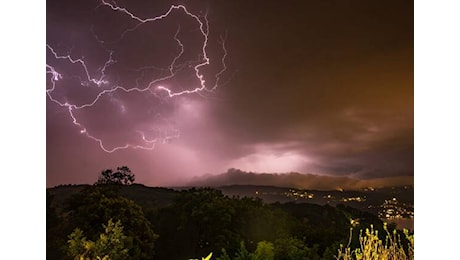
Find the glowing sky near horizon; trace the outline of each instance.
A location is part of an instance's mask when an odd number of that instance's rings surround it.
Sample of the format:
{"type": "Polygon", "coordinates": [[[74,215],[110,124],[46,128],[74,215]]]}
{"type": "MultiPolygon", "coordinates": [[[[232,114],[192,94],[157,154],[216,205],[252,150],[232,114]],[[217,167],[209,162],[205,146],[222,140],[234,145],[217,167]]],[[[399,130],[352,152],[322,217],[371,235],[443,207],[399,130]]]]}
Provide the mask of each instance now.
{"type": "Polygon", "coordinates": [[[47,4],[46,80],[47,106],[47,186],[69,183],[93,183],[101,170],[127,164],[136,175],[138,182],[150,185],[182,185],[194,176],[222,173],[231,168],[257,172],[298,172],[369,178],[413,175],[413,3],[397,1],[374,2],[362,1],[294,1],[288,4],[278,1],[145,1],[65,1],[49,0],[47,4]]]}

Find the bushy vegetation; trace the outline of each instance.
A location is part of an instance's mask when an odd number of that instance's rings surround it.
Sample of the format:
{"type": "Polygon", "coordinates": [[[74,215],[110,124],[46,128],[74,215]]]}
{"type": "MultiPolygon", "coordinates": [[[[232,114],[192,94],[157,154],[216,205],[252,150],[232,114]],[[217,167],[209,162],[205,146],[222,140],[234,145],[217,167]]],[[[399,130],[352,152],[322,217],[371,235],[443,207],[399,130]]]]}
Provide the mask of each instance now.
{"type": "MultiPolygon", "coordinates": [[[[366,228],[364,235],[361,229],[359,237],[360,247],[353,249],[349,246],[345,247],[341,246],[337,258],[339,260],[351,260],[353,259],[360,260],[410,260],[414,259],[414,236],[409,234],[408,230],[405,229],[403,232],[407,241],[407,246],[404,250],[400,235],[395,229],[391,235],[385,223],[384,228],[386,233],[385,242],[380,239],[378,234],[378,230],[374,230],[373,226],[366,228]]],[[[349,233],[352,234],[352,228],[349,233]]]]}
{"type": "Polygon", "coordinates": [[[268,204],[259,199],[243,197],[230,197],[223,195],[221,191],[209,188],[196,188],[180,191],[175,191],[162,188],[150,188],[123,182],[112,182],[105,184],[99,181],[96,185],[65,187],[47,190],[47,259],[125,259],[159,259],[180,260],[206,257],[220,260],[243,259],[253,260],[266,259],[286,260],[321,259],[413,259],[413,236],[394,230],[393,226],[386,226],[375,216],[341,205],[336,207],[294,203],[280,203],[268,204]],[[356,230],[368,228],[372,225],[380,229],[371,228],[361,235],[356,232],[349,235],[351,225],[356,230]],[[68,197],[65,200],[53,193],[64,188],[68,197]],[[104,247],[112,239],[112,244],[116,254],[104,247]],[[386,241],[382,234],[392,234],[386,241]],[[383,256],[388,258],[375,258],[375,254],[383,256]],[[397,254],[402,258],[390,257],[397,254]]]}
{"type": "MultiPolygon", "coordinates": [[[[337,256],[333,257],[337,260],[414,260],[414,236],[405,229],[403,233],[408,242],[406,250],[402,246],[401,238],[395,229],[391,235],[385,222],[384,229],[386,233],[385,242],[380,239],[378,235],[378,230],[374,230],[372,225],[366,229],[364,235],[361,229],[359,237],[360,247],[353,249],[350,246],[353,228],[350,228],[350,239],[349,244],[345,247],[341,244],[337,256]]],[[[257,248],[254,253],[250,253],[245,247],[244,243],[242,242],[239,249],[236,253],[234,257],[230,257],[225,249],[222,249],[222,255],[215,260],[269,260],[280,259],[301,260],[320,259],[316,254],[311,255],[309,250],[302,250],[303,244],[299,241],[291,240],[283,240],[283,251],[275,252],[274,248],[279,248],[279,246],[275,246],[271,243],[266,241],[262,241],[257,244],[257,248]]],[[[205,259],[210,259],[211,254],[205,259]]]]}
{"type": "Polygon", "coordinates": [[[128,251],[124,244],[130,239],[123,232],[123,227],[120,221],[114,222],[109,218],[108,225],[103,225],[105,232],[99,235],[99,238],[94,242],[87,239],[81,229],[77,228],[69,235],[67,254],[70,257],[76,260],[91,260],[95,259],[102,260],[124,260],[129,258],[128,251]]]}

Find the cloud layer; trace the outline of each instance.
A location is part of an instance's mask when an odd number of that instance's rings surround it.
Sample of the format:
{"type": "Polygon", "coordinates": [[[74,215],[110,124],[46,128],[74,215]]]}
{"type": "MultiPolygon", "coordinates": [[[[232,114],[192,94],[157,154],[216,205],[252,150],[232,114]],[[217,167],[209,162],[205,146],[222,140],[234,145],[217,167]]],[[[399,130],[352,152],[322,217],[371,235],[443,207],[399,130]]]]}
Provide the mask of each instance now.
{"type": "MultiPolygon", "coordinates": [[[[74,125],[68,115],[68,110],[47,99],[47,186],[65,183],[93,183],[101,170],[127,164],[139,181],[147,185],[184,185],[194,176],[222,173],[231,167],[254,172],[298,172],[338,177],[326,183],[345,183],[351,187],[374,180],[377,184],[384,180],[404,183],[414,175],[414,155],[413,2],[396,0],[382,1],[298,1],[287,3],[282,1],[202,0],[187,4],[187,8],[198,15],[208,9],[210,46],[208,50],[212,64],[201,69],[211,85],[221,68],[222,49],[221,40],[226,34],[227,68],[219,87],[212,92],[182,97],[166,98],[157,92],[129,93],[116,92],[103,98],[97,106],[76,111],[75,115],[87,126],[89,132],[106,140],[107,149],[127,143],[141,144],[147,139],[175,136],[156,145],[154,150],[129,149],[106,153],[74,125]]],[[[116,50],[115,63],[106,71],[110,81],[128,88],[143,84],[168,73],[167,68],[179,47],[173,36],[180,26],[180,38],[188,47],[176,68],[180,77],[160,82],[175,90],[192,89],[196,84],[193,66],[202,56],[194,54],[199,45],[196,41],[197,27],[182,14],[160,23],[151,24],[129,33],[124,41],[115,41],[120,32],[137,25],[130,19],[92,1],[63,1],[49,0],[47,4],[47,43],[55,47],[63,55],[71,52],[74,58],[82,58],[90,64],[93,71],[100,72],[111,50],[116,50]],[[138,69],[147,65],[156,65],[148,68],[138,69]]],[[[78,78],[68,76],[76,68],[63,66],[64,79],[55,93],[59,101],[86,102],[98,91],[97,86],[81,86],[78,78]]],[[[125,2],[119,4],[144,18],[163,13],[171,6],[167,1],[125,2]]],[[[292,174],[284,180],[282,176],[260,175],[270,183],[278,182],[295,185],[321,184],[325,177],[292,174]]],[[[58,65],[47,50],[47,61],[58,65]]],[[[46,85],[50,88],[50,76],[46,85]]]]}
{"type": "Polygon", "coordinates": [[[246,172],[235,169],[229,169],[227,172],[219,175],[198,177],[189,182],[189,186],[206,186],[217,187],[229,185],[250,185],[273,186],[317,190],[334,190],[338,189],[351,190],[360,190],[369,187],[378,188],[400,186],[409,185],[413,186],[413,176],[403,176],[383,178],[363,179],[359,179],[347,177],[326,176],[310,174],[290,173],[281,174],[271,173],[260,173],[246,172]]]}

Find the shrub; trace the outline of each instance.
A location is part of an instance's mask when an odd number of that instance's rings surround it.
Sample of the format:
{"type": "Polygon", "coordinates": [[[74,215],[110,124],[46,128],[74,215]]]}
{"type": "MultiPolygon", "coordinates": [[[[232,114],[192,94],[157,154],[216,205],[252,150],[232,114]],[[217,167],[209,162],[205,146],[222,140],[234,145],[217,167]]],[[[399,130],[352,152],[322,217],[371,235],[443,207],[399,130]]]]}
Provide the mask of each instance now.
{"type": "MultiPolygon", "coordinates": [[[[408,230],[404,230],[405,237],[408,241],[407,253],[403,248],[400,237],[395,229],[391,235],[384,223],[384,229],[386,233],[385,244],[378,236],[378,230],[374,230],[372,224],[370,229],[366,229],[364,235],[361,229],[359,237],[360,248],[352,250],[349,245],[350,243],[345,247],[341,246],[338,252],[337,260],[389,260],[407,260],[405,259],[414,260],[414,236],[409,234],[408,230]]],[[[351,238],[352,229],[350,229],[350,242],[351,238]]]]}

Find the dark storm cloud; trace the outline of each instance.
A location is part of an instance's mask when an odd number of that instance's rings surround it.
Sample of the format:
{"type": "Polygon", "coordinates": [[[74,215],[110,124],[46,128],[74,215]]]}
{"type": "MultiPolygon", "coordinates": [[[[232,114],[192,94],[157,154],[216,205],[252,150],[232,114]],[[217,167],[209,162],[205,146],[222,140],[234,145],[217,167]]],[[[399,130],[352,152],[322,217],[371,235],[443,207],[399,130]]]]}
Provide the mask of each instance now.
{"type": "Polygon", "coordinates": [[[347,177],[329,176],[324,176],[309,174],[290,173],[284,174],[262,173],[256,173],[246,172],[234,169],[230,169],[225,173],[212,176],[203,176],[192,179],[189,185],[194,186],[208,186],[217,187],[229,185],[261,185],[268,186],[289,187],[305,189],[322,190],[344,189],[347,190],[359,190],[368,187],[380,188],[385,187],[409,185],[413,184],[413,176],[405,176],[382,178],[367,179],[365,180],[347,177]]]}
{"type": "Polygon", "coordinates": [[[239,44],[240,51],[229,59],[239,59],[233,62],[242,68],[232,83],[232,88],[227,88],[228,99],[222,102],[218,116],[221,126],[239,140],[234,142],[249,147],[259,144],[273,144],[278,148],[272,152],[281,154],[285,151],[293,151],[311,158],[311,162],[296,169],[308,172],[358,176],[362,178],[407,175],[413,175],[413,15],[411,2],[391,1],[383,3],[356,1],[324,1],[315,3],[286,5],[272,2],[267,4],[268,8],[254,20],[250,9],[246,9],[240,17],[242,23],[247,19],[247,25],[231,33],[252,35],[239,44]]]}
{"type": "MultiPolygon", "coordinates": [[[[220,62],[223,52],[218,38],[227,34],[225,45],[229,53],[222,85],[213,92],[166,101],[161,96],[116,93],[103,99],[96,107],[79,111],[80,118],[92,131],[111,140],[111,146],[127,142],[142,142],[136,130],[151,131],[152,137],[160,135],[158,128],[179,130],[180,137],[151,151],[127,150],[108,154],[100,150],[98,144],[80,134],[65,115],[67,111],[47,101],[47,161],[48,185],[70,182],[91,182],[102,168],[129,165],[142,182],[151,185],[175,185],[184,183],[192,176],[207,173],[221,173],[232,167],[250,171],[315,173],[366,179],[394,176],[413,176],[413,1],[309,1],[196,1],[185,5],[198,14],[208,12],[211,39],[210,56],[215,63],[203,69],[208,81],[221,69],[220,62]]],[[[187,62],[199,59],[194,53],[198,46],[194,36],[197,30],[186,17],[179,15],[161,24],[143,27],[129,35],[124,41],[114,42],[121,31],[133,25],[130,19],[97,6],[99,1],[47,1],[47,42],[63,53],[67,51],[86,57],[92,68],[97,70],[107,59],[107,53],[96,40],[107,39],[107,47],[116,51],[114,58],[118,61],[107,71],[111,81],[121,85],[142,85],[149,81],[148,74],[159,78],[167,73],[167,67],[178,47],[172,38],[180,26],[181,39],[190,46],[181,63],[180,76],[167,82],[168,86],[180,90],[193,88],[192,69],[187,62]],[[146,71],[135,70],[146,65],[155,65],[146,71]]],[[[58,99],[83,103],[95,95],[90,88],[78,85],[75,78],[66,78],[65,87],[56,92],[58,99]]],[[[164,12],[172,4],[167,1],[116,2],[144,18],[164,12]]],[[[63,71],[76,70],[71,65],[63,71]]]]}

